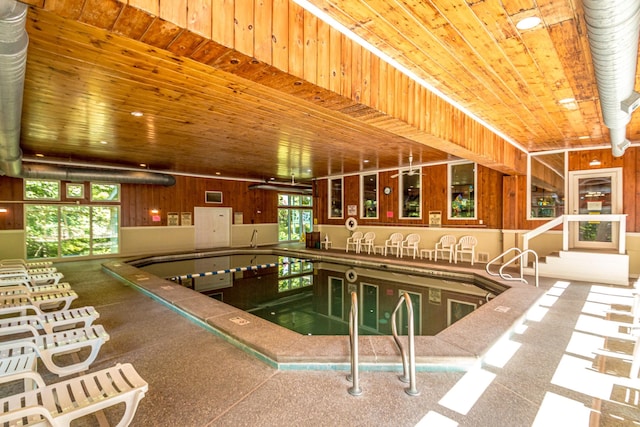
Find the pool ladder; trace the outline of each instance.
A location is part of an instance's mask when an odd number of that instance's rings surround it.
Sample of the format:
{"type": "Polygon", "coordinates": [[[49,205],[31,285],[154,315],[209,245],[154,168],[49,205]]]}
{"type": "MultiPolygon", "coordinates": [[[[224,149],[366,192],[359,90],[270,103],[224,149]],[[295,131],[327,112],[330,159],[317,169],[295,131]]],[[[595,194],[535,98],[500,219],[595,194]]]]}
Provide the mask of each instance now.
{"type": "Polygon", "coordinates": [[[256,248],[257,246],[258,229],[254,229],[252,235],[250,243],[250,247],[252,248],[256,248]]]}
{"type": "MultiPolygon", "coordinates": [[[[415,346],[413,306],[409,294],[405,292],[399,299],[391,318],[392,331],[395,343],[401,353],[403,365],[403,375],[399,376],[400,382],[409,383],[409,387],[405,388],[405,392],[412,396],[417,396],[421,393],[417,390],[416,383],[415,346]],[[396,324],[396,314],[403,304],[406,304],[408,320],[408,355],[398,336],[396,324]]],[[[356,292],[351,292],[351,298],[352,302],[349,320],[349,324],[351,355],[351,373],[347,376],[347,380],[352,382],[352,386],[347,391],[352,395],[357,396],[363,393],[359,383],[358,348],[358,311],[357,296],[356,292]]]]}

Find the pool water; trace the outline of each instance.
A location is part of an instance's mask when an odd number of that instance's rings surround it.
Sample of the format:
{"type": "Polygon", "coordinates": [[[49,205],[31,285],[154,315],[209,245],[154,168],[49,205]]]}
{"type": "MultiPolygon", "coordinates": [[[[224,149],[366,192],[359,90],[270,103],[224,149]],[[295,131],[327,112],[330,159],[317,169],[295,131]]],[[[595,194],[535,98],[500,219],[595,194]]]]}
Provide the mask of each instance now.
{"type": "MultiPolygon", "coordinates": [[[[423,276],[400,274],[387,271],[270,255],[234,255],[227,256],[157,263],[139,268],[161,277],[170,278],[186,286],[281,326],[302,334],[317,335],[348,335],[349,316],[351,307],[351,291],[358,294],[359,332],[364,335],[391,335],[391,316],[401,296],[406,292],[411,297],[416,335],[434,335],[473,311],[486,302],[490,292],[474,284],[423,276]],[[244,270],[197,277],[184,276],[240,268],[244,270]]],[[[406,334],[408,317],[404,305],[398,314],[398,333],[406,334]]]]}

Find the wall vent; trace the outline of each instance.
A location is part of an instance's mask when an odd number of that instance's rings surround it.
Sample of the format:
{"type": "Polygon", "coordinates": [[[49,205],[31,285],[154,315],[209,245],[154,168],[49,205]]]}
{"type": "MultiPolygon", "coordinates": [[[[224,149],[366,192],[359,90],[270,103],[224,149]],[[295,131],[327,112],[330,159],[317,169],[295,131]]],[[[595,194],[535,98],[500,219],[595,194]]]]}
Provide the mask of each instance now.
{"type": "Polygon", "coordinates": [[[489,253],[485,252],[478,252],[477,255],[477,261],[481,263],[488,263],[489,261],[489,253]]]}

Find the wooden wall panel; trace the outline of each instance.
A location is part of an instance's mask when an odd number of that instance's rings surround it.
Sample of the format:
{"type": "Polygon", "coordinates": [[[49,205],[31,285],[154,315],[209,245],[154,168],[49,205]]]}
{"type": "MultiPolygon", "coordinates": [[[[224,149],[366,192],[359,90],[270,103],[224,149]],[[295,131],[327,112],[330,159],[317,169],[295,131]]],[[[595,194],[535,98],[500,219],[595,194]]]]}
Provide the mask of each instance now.
{"type": "Polygon", "coordinates": [[[257,0],[255,3],[255,17],[254,40],[254,52],[253,56],[258,60],[269,64],[273,64],[272,51],[272,43],[273,0],[257,0]]]}
{"type": "Polygon", "coordinates": [[[19,230],[24,228],[24,212],[22,203],[6,203],[9,202],[21,201],[23,198],[23,181],[19,179],[0,176],[0,208],[8,209],[6,213],[0,213],[0,230],[19,230]]]}
{"type": "Polygon", "coordinates": [[[212,24],[213,20],[212,13],[212,0],[188,0],[188,4],[187,29],[208,39],[212,38],[212,24]]]}
{"type": "Polygon", "coordinates": [[[273,0],[272,47],[273,60],[271,64],[275,67],[285,72],[289,72],[288,56],[289,58],[289,26],[288,22],[289,16],[289,0],[273,0]]]}
{"type": "Polygon", "coordinates": [[[195,207],[231,207],[234,212],[243,212],[243,223],[277,223],[277,192],[262,190],[249,190],[250,182],[212,179],[193,177],[176,176],[176,185],[169,187],[155,186],[136,184],[122,184],[122,201],[123,211],[127,207],[128,212],[123,217],[122,226],[126,227],[141,226],[167,226],[167,212],[193,212],[195,207]],[[205,191],[221,191],[223,196],[223,203],[219,204],[205,203],[205,191]],[[152,222],[150,210],[155,207],[160,210],[161,222],[152,222]]]}
{"type": "MultiPolygon", "coordinates": [[[[422,219],[400,219],[398,195],[399,191],[399,178],[391,178],[397,171],[388,171],[380,172],[378,176],[379,198],[378,202],[379,212],[379,219],[360,218],[360,182],[359,175],[344,176],[344,204],[345,214],[343,219],[327,219],[326,205],[317,204],[318,209],[317,217],[320,224],[340,225],[346,220],[347,205],[358,205],[358,213],[355,217],[360,225],[385,225],[428,226],[429,220],[429,211],[440,211],[442,215],[442,223],[444,227],[483,227],[495,229],[501,228],[502,224],[503,184],[503,174],[482,166],[478,166],[477,199],[477,210],[478,220],[447,220],[447,199],[448,195],[447,180],[442,178],[447,176],[447,165],[437,165],[423,168],[422,179],[422,219]],[[391,187],[392,191],[390,195],[385,195],[381,190],[386,186],[391,187]]],[[[326,199],[328,185],[326,179],[318,181],[317,190],[320,200],[326,199]]]]}

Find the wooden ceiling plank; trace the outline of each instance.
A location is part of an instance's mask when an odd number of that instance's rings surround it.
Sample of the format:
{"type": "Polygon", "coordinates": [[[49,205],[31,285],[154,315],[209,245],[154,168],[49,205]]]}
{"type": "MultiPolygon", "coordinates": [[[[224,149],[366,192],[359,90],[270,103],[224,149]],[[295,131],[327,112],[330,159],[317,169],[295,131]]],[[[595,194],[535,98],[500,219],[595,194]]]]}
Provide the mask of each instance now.
{"type": "Polygon", "coordinates": [[[272,40],[273,30],[272,26],[273,18],[273,0],[261,0],[254,3],[255,10],[254,21],[254,57],[259,60],[268,64],[273,64],[272,46],[273,44],[272,40]]]}
{"type": "Polygon", "coordinates": [[[212,0],[187,0],[187,10],[188,14],[187,19],[187,29],[207,39],[212,39],[212,21],[213,19],[212,0]]]}
{"type": "MultiPolygon", "coordinates": [[[[255,57],[254,50],[254,0],[234,0],[234,22],[235,26],[234,35],[234,49],[250,57],[255,57]]],[[[165,1],[173,1],[171,0],[162,0],[165,1]]]]}

